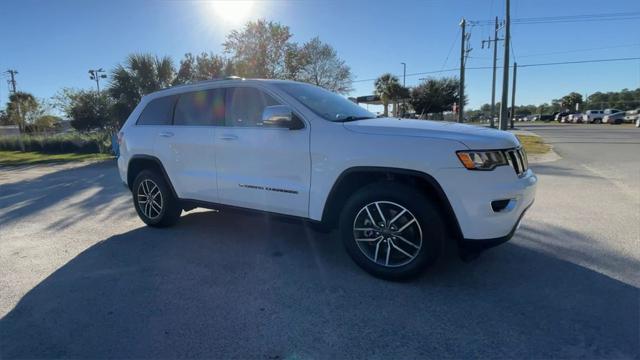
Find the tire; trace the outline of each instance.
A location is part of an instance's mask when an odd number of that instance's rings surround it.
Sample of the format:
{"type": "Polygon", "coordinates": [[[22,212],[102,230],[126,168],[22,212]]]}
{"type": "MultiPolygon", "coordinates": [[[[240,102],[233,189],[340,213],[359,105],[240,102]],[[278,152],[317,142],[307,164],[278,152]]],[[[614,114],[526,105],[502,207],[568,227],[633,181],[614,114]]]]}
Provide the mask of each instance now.
{"type": "Polygon", "coordinates": [[[437,259],[441,251],[445,235],[445,225],[436,205],[414,188],[402,184],[389,182],[380,182],[363,187],[349,198],[340,215],[339,232],[343,243],[349,255],[364,270],[377,277],[389,280],[402,280],[417,276],[437,259]],[[384,215],[384,222],[379,212],[378,206],[384,215]]]}
{"type": "Polygon", "coordinates": [[[182,209],[178,201],[164,179],[161,175],[149,170],[143,170],[136,176],[132,190],[134,206],[139,217],[148,225],[154,227],[166,227],[174,225],[179,219],[182,209]],[[152,194],[152,201],[147,200],[150,198],[148,194],[152,194]]]}
{"type": "Polygon", "coordinates": [[[600,124],[602,123],[602,119],[596,118],[598,119],[594,119],[593,123],[596,124],[600,124]]]}

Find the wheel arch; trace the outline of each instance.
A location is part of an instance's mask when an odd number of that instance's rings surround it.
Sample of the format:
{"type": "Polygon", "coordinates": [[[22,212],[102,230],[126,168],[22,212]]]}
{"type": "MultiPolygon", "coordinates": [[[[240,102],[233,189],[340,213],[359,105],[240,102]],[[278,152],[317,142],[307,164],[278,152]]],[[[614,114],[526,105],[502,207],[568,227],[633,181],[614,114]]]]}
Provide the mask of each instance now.
{"type": "Polygon", "coordinates": [[[416,188],[431,200],[435,202],[441,210],[445,220],[446,229],[450,235],[459,240],[463,238],[459,224],[449,200],[441,186],[434,177],[426,173],[414,170],[384,167],[365,167],[351,167],[340,174],[332,187],[326,200],[322,215],[322,222],[334,228],[337,224],[340,211],[350,195],[365,185],[380,181],[397,181],[416,188]]]}
{"type": "Polygon", "coordinates": [[[127,184],[130,190],[132,190],[134,180],[140,172],[144,170],[153,170],[160,174],[166,182],[175,198],[179,199],[173,185],[161,161],[157,157],[149,155],[133,155],[129,161],[127,168],[127,184]]]}

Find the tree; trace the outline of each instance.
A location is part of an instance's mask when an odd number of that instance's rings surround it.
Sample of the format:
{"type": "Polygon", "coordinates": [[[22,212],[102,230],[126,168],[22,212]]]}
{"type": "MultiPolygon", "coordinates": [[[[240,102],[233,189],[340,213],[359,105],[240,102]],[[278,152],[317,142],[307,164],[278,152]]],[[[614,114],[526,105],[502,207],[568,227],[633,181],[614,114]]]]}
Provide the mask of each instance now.
{"type": "MultiPolygon", "coordinates": [[[[571,92],[571,93],[562,97],[559,101],[560,104],[563,108],[571,110],[576,110],[576,106],[577,104],[581,104],[583,103],[583,99],[582,95],[576,92],[571,92]]],[[[559,102],[556,100],[554,100],[555,103],[559,102]]]]}
{"type": "Polygon", "coordinates": [[[6,113],[8,118],[8,122],[12,124],[18,125],[20,132],[24,132],[27,125],[32,123],[39,117],[43,115],[43,110],[36,98],[32,94],[24,92],[17,92],[10,95],[9,100],[6,106],[6,113]]]}
{"type": "Polygon", "coordinates": [[[351,91],[352,77],[350,67],[345,64],[345,61],[339,58],[335,49],[328,44],[323,43],[317,36],[301,46],[290,46],[285,58],[286,77],[295,80],[310,83],[338,93],[345,94],[351,91]]]}
{"type": "Polygon", "coordinates": [[[204,80],[208,80],[216,78],[220,78],[226,76],[233,75],[232,73],[228,73],[230,60],[225,59],[221,56],[210,53],[203,52],[195,57],[190,53],[185,54],[184,58],[180,62],[180,66],[176,76],[173,82],[174,85],[179,84],[191,83],[204,80]]]}
{"type": "Polygon", "coordinates": [[[388,116],[388,109],[389,101],[397,94],[398,90],[401,86],[397,77],[389,73],[385,73],[376,79],[374,84],[375,90],[375,94],[379,96],[382,102],[384,107],[384,111],[383,113],[385,117],[388,116]]]}
{"type": "Polygon", "coordinates": [[[230,54],[238,76],[277,79],[285,78],[286,71],[286,56],[293,45],[289,41],[292,35],[288,27],[275,22],[262,20],[247,23],[242,31],[234,30],[227,35],[226,40],[223,44],[225,53],[230,54]]]}
{"type": "MultiPolygon", "coordinates": [[[[441,117],[443,112],[452,110],[454,104],[459,103],[459,80],[455,77],[447,77],[438,79],[431,78],[424,81],[411,90],[411,104],[415,110],[421,117],[427,114],[432,113],[439,114],[441,117]]],[[[467,101],[465,97],[464,101],[465,105],[467,101]]]]}
{"type": "Polygon", "coordinates": [[[38,132],[47,131],[52,130],[58,126],[61,120],[59,117],[51,115],[43,115],[36,119],[32,125],[35,131],[38,132]]]}
{"type": "Polygon", "coordinates": [[[114,130],[120,125],[112,113],[114,102],[106,93],[102,92],[70,89],[63,89],[55,98],[59,109],[63,111],[68,118],[71,119],[71,126],[80,131],[85,131],[97,129],[103,129],[114,130]]]}
{"type": "Polygon", "coordinates": [[[613,108],[621,110],[628,110],[640,108],[640,88],[633,90],[624,89],[619,92],[595,92],[588,97],[586,101],[585,108],[598,109],[613,108]]]}
{"type": "Polygon", "coordinates": [[[11,125],[11,121],[9,116],[5,110],[0,110],[0,125],[6,126],[7,125],[11,125]]]}
{"type": "Polygon", "coordinates": [[[112,80],[108,92],[115,101],[114,108],[114,114],[119,121],[123,122],[133,110],[144,95],[170,86],[173,80],[175,71],[171,58],[167,57],[159,57],[148,54],[130,54],[123,64],[119,64],[112,72],[111,78],[112,80]]]}

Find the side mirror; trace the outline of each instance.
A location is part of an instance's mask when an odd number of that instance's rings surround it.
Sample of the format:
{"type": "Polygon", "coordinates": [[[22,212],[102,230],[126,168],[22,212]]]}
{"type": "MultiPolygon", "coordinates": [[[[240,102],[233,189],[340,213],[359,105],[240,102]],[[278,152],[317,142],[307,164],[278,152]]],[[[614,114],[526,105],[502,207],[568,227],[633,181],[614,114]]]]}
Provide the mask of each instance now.
{"type": "Polygon", "coordinates": [[[294,116],[290,107],[285,105],[274,105],[265,107],[262,114],[262,122],[263,126],[272,127],[287,128],[291,130],[299,129],[303,127],[299,119],[294,116]]]}

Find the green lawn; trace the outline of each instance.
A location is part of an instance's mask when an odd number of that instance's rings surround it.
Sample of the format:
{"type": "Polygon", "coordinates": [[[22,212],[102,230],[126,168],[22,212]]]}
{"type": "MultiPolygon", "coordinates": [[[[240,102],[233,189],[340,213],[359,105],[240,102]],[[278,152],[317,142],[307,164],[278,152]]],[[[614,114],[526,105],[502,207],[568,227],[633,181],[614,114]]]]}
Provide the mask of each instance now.
{"type": "Polygon", "coordinates": [[[543,141],[541,137],[537,136],[516,134],[516,135],[522,144],[528,154],[544,154],[550,150],[550,146],[543,141]]]}
{"type": "Polygon", "coordinates": [[[53,163],[77,161],[100,160],[104,160],[113,159],[113,156],[108,154],[77,154],[73,153],[59,154],[47,154],[35,152],[5,151],[0,151],[0,165],[26,165],[46,163],[53,163]]]}

